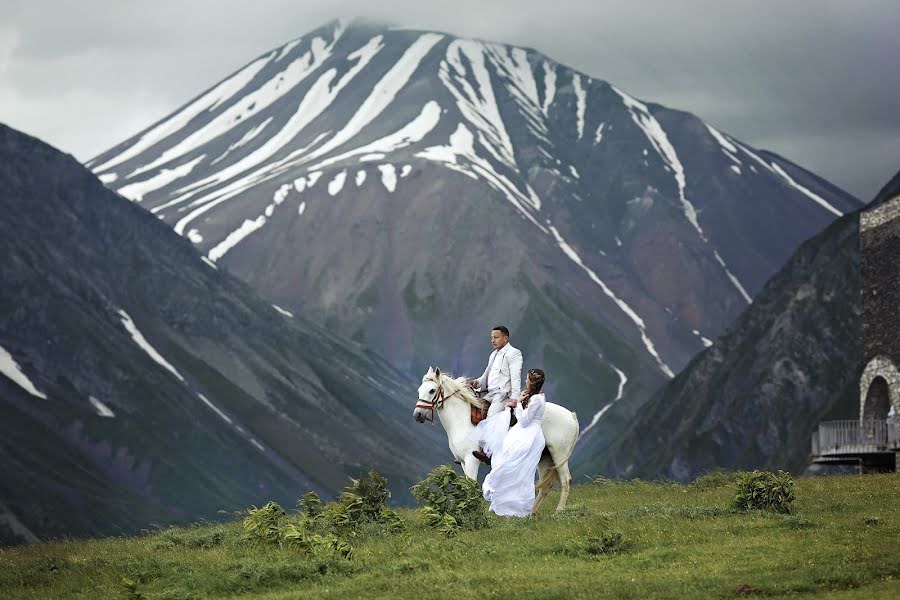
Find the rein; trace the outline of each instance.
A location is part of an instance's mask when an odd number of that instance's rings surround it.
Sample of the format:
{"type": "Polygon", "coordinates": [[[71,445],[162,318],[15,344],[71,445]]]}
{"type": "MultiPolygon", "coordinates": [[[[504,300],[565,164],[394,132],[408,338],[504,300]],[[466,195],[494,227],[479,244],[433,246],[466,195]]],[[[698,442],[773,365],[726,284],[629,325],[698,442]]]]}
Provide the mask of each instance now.
{"type": "Polygon", "coordinates": [[[449,396],[444,396],[443,384],[438,384],[434,398],[430,401],[425,401],[419,400],[416,405],[416,408],[422,408],[430,411],[430,416],[426,416],[426,421],[435,424],[435,409],[439,410],[443,408],[445,401],[449,398],[457,394],[459,390],[450,394],[449,396]]]}

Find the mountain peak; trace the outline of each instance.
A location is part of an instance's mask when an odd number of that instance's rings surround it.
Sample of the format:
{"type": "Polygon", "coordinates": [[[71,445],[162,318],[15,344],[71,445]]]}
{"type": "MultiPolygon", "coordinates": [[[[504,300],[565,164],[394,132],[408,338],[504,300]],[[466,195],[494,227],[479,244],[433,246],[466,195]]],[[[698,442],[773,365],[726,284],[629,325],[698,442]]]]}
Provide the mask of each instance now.
{"type": "MultiPolygon", "coordinates": [[[[208,259],[247,280],[272,302],[291,310],[309,311],[334,328],[381,351],[396,364],[416,369],[439,360],[467,371],[477,370],[478,329],[502,320],[525,330],[523,344],[533,357],[585,355],[583,369],[601,373],[615,398],[623,372],[638,404],[648,390],[676,372],[734,318],[798,244],[859,203],[786,159],[766,155],[688,113],[653,104],[522,47],[341,20],[266,53],[136,136],[95,158],[88,165],[113,189],[152,212],[192,242],[208,259]],[[558,325],[548,322],[543,314],[559,314],[558,325]],[[583,338],[561,341],[573,329],[583,338]]],[[[596,411],[592,393],[568,388],[587,416],[596,411]]],[[[583,377],[561,365],[570,386],[585,386],[583,377]]]]}

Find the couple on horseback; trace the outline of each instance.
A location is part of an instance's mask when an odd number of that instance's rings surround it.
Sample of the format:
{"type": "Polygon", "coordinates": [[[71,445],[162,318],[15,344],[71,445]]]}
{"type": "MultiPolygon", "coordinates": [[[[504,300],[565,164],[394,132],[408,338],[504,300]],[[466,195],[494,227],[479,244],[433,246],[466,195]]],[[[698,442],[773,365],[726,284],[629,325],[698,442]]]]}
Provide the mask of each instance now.
{"type": "Polygon", "coordinates": [[[483,484],[484,497],[491,502],[490,510],[500,515],[523,516],[530,513],[535,499],[534,476],[545,445],[542,423],[545,401],[541,391],[545,377],[541,369],[529,369],[526,376],[526,389],[521,391],[522,352],[509,343],[509,330],[503,325],[492,328],[491,343],[494,348],[482,377],[466,382],[478,395],[489,402],[487,418],[479,422],[469,438],[480,446],[472,454],[481,461],[493,466],[483,484]]]}
{"type": "Polygon", "coordinates": [[[466,476],[477,480],[481,460],[493,466],[482,487],[485,497],[491,502],[490,510],[500,515],[519,516],[534,514],[555,481],[559,481],[562,488],[557,510],[565,507],[571,483],[568,461],[579,437],[579,425],[575,413],[557,404],[545,402],[543,393],[544,373],[539,369],[530,369],[526,375],[525,390],[521,392],[522,353],[509,343],[509,329],[498,325],[490,332],[493,350],[483,375],[477,379],[454,378],[436,368],[430,367],[422,379],[413,416],[417,423],[435,422],[437,416],[448,435],[449,447],[455,461],[462,466],[466,476]],[[540,478],[535,489],[535,470],[540,478]],[[484,402],[490,403],[485,415],[484,402]]]}

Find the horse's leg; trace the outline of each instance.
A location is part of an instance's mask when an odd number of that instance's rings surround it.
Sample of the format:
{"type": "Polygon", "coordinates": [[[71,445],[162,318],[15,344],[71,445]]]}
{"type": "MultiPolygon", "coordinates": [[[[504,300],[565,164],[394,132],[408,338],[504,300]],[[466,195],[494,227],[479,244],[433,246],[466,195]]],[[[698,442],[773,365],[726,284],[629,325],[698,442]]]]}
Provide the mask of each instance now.
{"type": "MultiPolygon", "coordinates": [[[[546,456],[542,456],[538,464],[538,481],[542,480],[547,470],[552,467],[552,458],[548,455],[546,456]]],[[[531,513],[532,515],[536,514],[540,505],[545,498],[549,490],[543,489],[539,489],[532,508],[531,513]]]]}
{"type": "Polygon", "coordinates": [[[477,481],[479,468],[481,463],[474,455],[470,454],[464,459],[463,469],[465,475],[469,478],[477,481]]]}
{"type": "Polygon", "coordinates": [[[561,493],[559,502],[556,511],[559,512],[565,508],[570,489],[571,481],[571,476],[568,464],[567,462],[557,469],[558,476],[561,486],[561,493]]]}

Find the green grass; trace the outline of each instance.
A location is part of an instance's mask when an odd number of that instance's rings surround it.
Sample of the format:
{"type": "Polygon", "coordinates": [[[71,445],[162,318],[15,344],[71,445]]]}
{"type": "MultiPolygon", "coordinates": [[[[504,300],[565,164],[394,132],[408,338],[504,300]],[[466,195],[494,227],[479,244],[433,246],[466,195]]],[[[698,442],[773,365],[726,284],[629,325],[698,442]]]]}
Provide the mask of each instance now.
{"type": "Polygon", "coordinates": [[[736,513],[729,509],[735,476],[717,473],[691,485],[636,481],[619,483],[605,481],[575,486],[566,512],[553,514],[557,495],[552,493],[538,518],[508,520],[492,516],[488,529],[461,532],[451,539],[428,527],[415,510],[400,510],[406,528],[392,535],[379,528],[364,529],[353,541],[353,558],[304,559],[298,551],[242,541],[241,523],[205,524],[138,537],[57,542],[0,550],[0,595],[4,598],[165,598],[172,599],[246,597],[262,599],[388,597],[433,598],[632,598],[681,597],[724,598],[754,596],[900,598],[900,474],[797,479],[792,514],[760,512],[736,513]]]}

